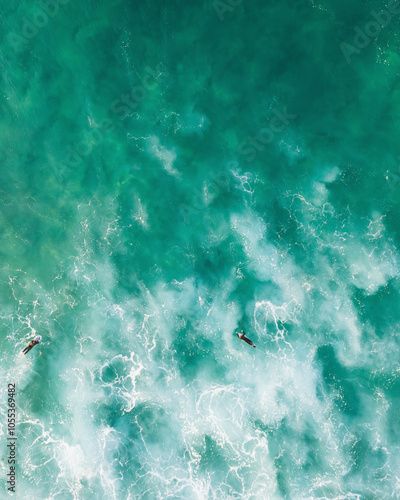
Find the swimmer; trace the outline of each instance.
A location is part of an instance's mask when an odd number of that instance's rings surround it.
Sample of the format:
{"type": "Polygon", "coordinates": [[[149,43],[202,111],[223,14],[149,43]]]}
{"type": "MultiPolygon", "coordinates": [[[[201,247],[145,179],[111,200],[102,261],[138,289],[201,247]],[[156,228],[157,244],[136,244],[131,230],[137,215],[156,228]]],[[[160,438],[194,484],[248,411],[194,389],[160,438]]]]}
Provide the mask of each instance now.
{"type": "Polygon", "coordinates": [[[35,337],[35,339],[31,340],[27,345],[22,352],[25,356],[35,345],[39,344],[42,338],[42,337],[38,335],[38,336],[35,337]]]}
{"type": "Polygon", "coordinates": [[[237,336],[248,344],[252,346],[252,347],[256,347],[252,341],[248,338],[247,338],[245,333],[242,329],[241,332],[241,333],[236,332],[237,336]]]}

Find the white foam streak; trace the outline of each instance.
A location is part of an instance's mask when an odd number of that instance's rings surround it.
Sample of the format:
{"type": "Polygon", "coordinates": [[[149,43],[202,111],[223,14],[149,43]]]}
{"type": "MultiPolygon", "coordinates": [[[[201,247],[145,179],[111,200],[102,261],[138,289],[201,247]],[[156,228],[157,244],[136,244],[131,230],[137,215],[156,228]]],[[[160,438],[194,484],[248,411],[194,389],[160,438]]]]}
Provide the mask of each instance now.
{"type": "Polygon", "coordinates": [[[177,157],[175,150],[171,149],[171,150],[167,149],[166,147],[161,145],[160,139],[156,136],[150,136],[148,139],[149,144],[148,147],[148,152],[159,160],[167,173],[175,177],[180,178],[181,174],[173,166],[174,163],[177,157]]]}

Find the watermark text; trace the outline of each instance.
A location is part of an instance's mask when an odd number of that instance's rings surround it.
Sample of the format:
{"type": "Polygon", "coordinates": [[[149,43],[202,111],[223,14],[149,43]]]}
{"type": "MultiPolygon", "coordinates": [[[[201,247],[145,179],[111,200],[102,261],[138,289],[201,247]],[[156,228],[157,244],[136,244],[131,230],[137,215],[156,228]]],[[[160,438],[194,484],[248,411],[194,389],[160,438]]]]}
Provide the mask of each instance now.
{"type": "Polygon", "coordinates": [[[17,441],[16,430],[16,405],[15,401],[16,385],[15,383],[8,383],[7,418],[7,440],[9,472],[7,474],[7,478],[8,491],[14,493],[16,492],[16,445],[17,441]]]}
{"type": "Polygon", "coordinates": [[[295,119],[298,115],[287,113],[287,107],[285,106],[281,111],[275,108],[272,111],[273,116],[269,118],[269,126],[261,128],[255,136],[250,136],[245,140],[240,143],[237,150],[239,154],[247,156],[247,162],[251,162],[256,158],[257,152],[265,149],[266,145],[272,143],[275,138],[276,134],[283,132],[290,122],[290,121],[295,119]]]}
{"type": "Polygon", "coordinates": [[[243,1],[244,0],[228,0],[224,1],[220,0],[214,0],[212,4],[218,16],[221,21],[224,21],[224,14],[227,12],[232,12],[236,6],[240,5],[243,1]]]}
{"type": "Polygon", "coordinates": [[[39,30],[47,25],[50,19],[56,16],[60,9],[60,5],[64,5],[68,4],[70,0],[41,0],[37,3],[39,8],[31,17],[31,19],[25,16],[22,19],[22,26],[19,33],[11,32],[8,33],[8,40],[16,53],[18,53],[21,47],[25,48],[31,39],[32,39],[38,34],[39,30]]]}
{"type": "Polygon", "coordinates": [[[363,30],[358,26],[354,27],[355,34],[353,40],[353,44],[342,42],[340,44],[340,48],[347,62],[350,64],[351,58],[354,54],[360,54],[361,50],[367,47],[372,41],[378,37],[383,28],[387,27],[391,22],[394,15],[400,14],[400,1],[396,0],[388,0],[387,9],[381,10],[377,12],[373,10],[369,12],[373,19],[366,23],[363,30]]]}

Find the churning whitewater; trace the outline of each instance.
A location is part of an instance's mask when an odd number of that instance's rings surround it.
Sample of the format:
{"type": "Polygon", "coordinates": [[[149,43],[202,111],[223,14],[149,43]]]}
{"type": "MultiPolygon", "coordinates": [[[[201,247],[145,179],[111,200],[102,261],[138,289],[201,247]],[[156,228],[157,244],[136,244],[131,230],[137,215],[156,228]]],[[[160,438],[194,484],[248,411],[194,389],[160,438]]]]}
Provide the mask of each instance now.
{"type": "Polygon", "coordinates": [[[398,2],[302,1],[176,1],[93,0],[84,2],[54,0],[9,2],[0,0],[1,26],[0,202],[1,382],[0,429],[1,495],[20,499],[243,500],[315,499],[382,500],[400,497],[399,232],[400,161],[399,156],[400,83],[398,73],[400,59],[398,2]]]}

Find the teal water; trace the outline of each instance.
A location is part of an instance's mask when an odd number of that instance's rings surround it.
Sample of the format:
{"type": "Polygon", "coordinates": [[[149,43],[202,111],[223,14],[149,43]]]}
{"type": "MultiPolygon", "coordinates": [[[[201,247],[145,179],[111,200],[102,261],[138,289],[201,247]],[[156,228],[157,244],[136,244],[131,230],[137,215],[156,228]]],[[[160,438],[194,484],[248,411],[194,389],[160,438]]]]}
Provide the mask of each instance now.
{"type": "Polygon", "coordinates": [[[399,227],[400,189],[400,49],[398,4],[336,0],[202,2],[106,0],[42,2],[1,0],[0,229],[1,403],[0,407],[1,497],[7,494],[7,383],[17,383],[17,462],[15,499],[295,499],[400,499],[399,227]],[[19,352],[36,333],[44,340],[24,358],[19,352]],[[242,327],[258,347],[254,350],[234,336],[242,327]],[[374,12],[383,27],[374,24],[374,12]]]}

